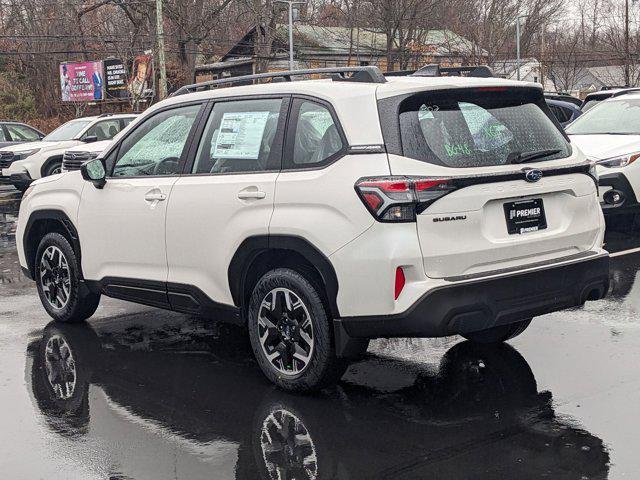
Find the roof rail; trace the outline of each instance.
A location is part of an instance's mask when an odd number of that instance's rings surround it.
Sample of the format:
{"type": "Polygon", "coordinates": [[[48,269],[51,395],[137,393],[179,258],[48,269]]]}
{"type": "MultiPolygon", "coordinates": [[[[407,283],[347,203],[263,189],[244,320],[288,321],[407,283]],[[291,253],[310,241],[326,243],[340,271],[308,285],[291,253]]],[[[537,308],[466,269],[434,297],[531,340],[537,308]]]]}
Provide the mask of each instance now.
{"type": "Polygon", "coordinates": [[[220,85],[244,82],[253,82],[254,80],[269,79],[276,81],[292,81],[292,77],[304,75],[321,74],[329,74],[334,81],[345,81],[371,83],[385,83],[386,79],[378,67],[372,66],[359,66],[357,67],[342,67],[328,68],[306,69],[264,73],[232,77],[214,80],[188,85],[182,87],[171,95],[174,96],[201,91],[209,90],[220,85]],[[346,76],[347,73],[352,73],[350,77],[346,76]]]}
{"type": "Polygon", "coordinates": [[[97,118],[100,118],[112,116],[115,114],[113,113],[103,113],[99,115],[98,114],[97,118]]]}
{"type": "Polygon", "coordinates": [[[416,70],[395,71],[387,72],[383,75],[392,77],[397,76],[435,77],[446,76],[462,76],[488,78],[495,76],[491,68],[485,65],[453,67],[442,67],[437,64],[428,64],[416,70]]]}

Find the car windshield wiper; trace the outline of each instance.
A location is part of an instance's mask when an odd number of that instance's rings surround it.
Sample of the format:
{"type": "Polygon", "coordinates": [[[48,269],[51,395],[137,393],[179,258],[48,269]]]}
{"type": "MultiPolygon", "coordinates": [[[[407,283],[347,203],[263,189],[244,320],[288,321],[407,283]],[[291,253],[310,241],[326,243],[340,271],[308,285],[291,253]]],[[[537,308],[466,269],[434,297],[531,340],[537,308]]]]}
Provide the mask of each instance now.
{"type": "Polygon", "coordinates": [[[508,163],[515,164],[525,163],[560,153],[563,150],[559,149],[546,149],[548,150],[543,150],[524,153],[520,152],[512,152],[507,156],[508,163]]]}

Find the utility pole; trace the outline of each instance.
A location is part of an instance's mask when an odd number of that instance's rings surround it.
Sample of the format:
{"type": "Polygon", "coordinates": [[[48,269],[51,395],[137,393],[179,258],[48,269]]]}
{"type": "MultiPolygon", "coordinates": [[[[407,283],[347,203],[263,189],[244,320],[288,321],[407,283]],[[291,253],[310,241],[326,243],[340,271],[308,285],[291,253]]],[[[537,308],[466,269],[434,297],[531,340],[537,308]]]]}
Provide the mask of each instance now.
{"type": "Polygon", "coordinates": [[[156,17],[158,57],[158,64],[160,72],[159,99],[162,100],[167,97],[167,87],[166,64],[165,54],[164,33],[163,21],[162,0],[156,0],[156,17]]]}
{"type": "Polygon", "coordinates": [[[520,45],[520,19],[523,18],[528,17],[528,15],[518,15],[516,19],[516,58],[517,76],[517,80],[520,80],[520,66],[521,62],[520,45]]]}
{"type": "Polygon", "coordinates": [[[291,0],[273,0],[277,3],[284,3],[288,5],[288,23],[289,45],[289,66],[290,70],[294,70],[294,60],[293,37],[293,6],[297,4],[303,5],[306,4],[306,1],[291,0]]]}
{"type": "Polygon", "coordinates": [[[540,73],[540,82],[545,89],[544,69],[545,47],[545,34],[546,26],[543,26],[542,33],[541,32],[540,55],[539,63],[540,73]]]}
{"type": "Polygon", "coordinates": [[[625,86],[628,87],[630,86],[630,75],[629,60],[630,62],[629,53],[629,0],[625,0],[625,27],[624,36],[625,58],[624,70],[625,80],[625,86]]]}

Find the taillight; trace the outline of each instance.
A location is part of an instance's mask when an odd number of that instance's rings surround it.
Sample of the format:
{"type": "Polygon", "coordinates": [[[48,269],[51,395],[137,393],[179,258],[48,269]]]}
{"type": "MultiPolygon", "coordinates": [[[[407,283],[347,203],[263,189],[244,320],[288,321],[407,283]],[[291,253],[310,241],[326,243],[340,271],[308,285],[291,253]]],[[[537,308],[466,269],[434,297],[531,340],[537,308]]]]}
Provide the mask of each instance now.
{"type": "Polygon", "coordinates": [[[356,191],[367,208],[374,216],[378,220],[382,222],[410,222],[415,221],[417,215],[438,199],[456,189],[451,180],[446,178],[412,177],[390,176],[392,177],[372,177],[360,179],[355,185],[356,191]]]}

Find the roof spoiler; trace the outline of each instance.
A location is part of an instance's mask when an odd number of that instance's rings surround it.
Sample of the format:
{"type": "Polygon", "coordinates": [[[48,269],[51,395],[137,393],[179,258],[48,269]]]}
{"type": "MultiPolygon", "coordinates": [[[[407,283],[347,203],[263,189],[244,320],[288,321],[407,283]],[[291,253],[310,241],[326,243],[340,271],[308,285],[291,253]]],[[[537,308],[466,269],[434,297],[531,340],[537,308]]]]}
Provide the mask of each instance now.
{"type": "Polygon", "coordinates": [[[393,77],[402,76],[429,77],[456,76],[461,76],[485,78],[490,78],[495,76],[491,68],[485,65],[453,67],[442,67],[437,64],[428,64],[416,70],[395,71],[385,72],[385,76],[393,77]]]}

